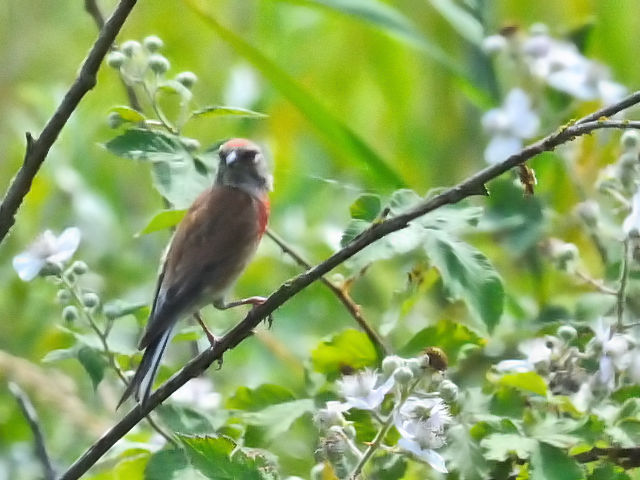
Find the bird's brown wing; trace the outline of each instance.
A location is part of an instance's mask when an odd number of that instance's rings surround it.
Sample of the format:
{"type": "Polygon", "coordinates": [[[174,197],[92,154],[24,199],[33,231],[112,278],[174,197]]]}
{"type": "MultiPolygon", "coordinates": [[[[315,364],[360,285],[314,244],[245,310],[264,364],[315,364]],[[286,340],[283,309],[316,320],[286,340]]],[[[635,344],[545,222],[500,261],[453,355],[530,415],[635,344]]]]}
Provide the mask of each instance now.
{"type": "Polygon", "coordinates": [[[170,245],[158,284],[151,314],[139,346],[142,349],[172,326],[180,316],[215,300],[221,299],[244,268],[255,251],[260,237],[259,201],[241,190],[229,187],[215,187],[200,196],[191,207],[178,227],[170,245]]]}

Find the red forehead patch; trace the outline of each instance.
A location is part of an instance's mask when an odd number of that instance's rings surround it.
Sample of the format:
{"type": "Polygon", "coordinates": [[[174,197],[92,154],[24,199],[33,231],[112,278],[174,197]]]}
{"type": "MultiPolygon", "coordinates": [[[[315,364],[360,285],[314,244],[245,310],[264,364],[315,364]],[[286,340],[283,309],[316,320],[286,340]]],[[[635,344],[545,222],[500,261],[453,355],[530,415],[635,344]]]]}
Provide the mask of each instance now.
{"type": "Polygon", "coordinates": [[[223,144],[223,145],[219,148],[227,150],[225,149],[244,147],[255,145],[250,141],[246,139],[240,138],[235,138],[229,140],[223,144]]]}

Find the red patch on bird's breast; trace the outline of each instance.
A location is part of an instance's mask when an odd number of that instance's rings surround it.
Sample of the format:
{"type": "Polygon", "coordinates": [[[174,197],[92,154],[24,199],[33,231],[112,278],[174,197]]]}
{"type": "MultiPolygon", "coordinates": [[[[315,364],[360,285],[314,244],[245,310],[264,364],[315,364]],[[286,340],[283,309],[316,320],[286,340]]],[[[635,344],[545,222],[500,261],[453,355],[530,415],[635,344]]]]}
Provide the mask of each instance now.
{"type": "Polygon", "coordinates": [[[258,221],[259,229],[258,231],[260,236],[262,236],[266,230],[269,216],[270,212],[270,203],[269,198],[265,195],[258,203],[258,221]]]}

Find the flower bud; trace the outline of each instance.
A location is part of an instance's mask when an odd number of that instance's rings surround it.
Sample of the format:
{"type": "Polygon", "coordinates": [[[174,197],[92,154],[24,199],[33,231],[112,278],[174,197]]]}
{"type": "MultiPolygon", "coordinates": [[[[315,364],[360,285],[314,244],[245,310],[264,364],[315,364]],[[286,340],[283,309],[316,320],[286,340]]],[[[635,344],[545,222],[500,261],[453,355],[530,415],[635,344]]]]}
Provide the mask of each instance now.
{"type": "Polygon", "coordinates": [[[144,47],[151,53],[154,53],[161,49],[164,45],[163,41],[159,37],[155,35],[151,35],[144,38],[143,43],[144,47]]]}
{"type": "Polygon", "coordinates": [[[57,276],[61,274],[63,269],[61,264],[57,262],[47,262],[40,272],[40,276],[51,276],[49,275],[57,276]]]}
{"type": "Polygon", "coordinates": [[[114,129],[117,128],[124,123],[124,121],[118,112],[110,112],[107,118],[107,122],[109,126],[109,127],[114,129]]]}
{"type": "Polygon", "coordinates": [[[132,40],[131,40],[124,42],[121,47],[121,51],[125,55],[130,58],[134,56],[136,53],[140,51],[141,47],[140,43],[136,41],[132,40]]]}
{"type": "Polygon", "coordinates": [[[640,146],[640,133],[634,130],[626,130],[622,135],[620,141],[621,145],[624,150],[638,150],[640,146]]]}
{"type": "Polygon", "coordinates": [[[118,318],[123,315],[122,314],[122,309],[115,303],[108,303],[103,306],[103,312],[106,317],[111,320],[113,320],[118,318]]]}
{"type": "Polygon", "coordinates": [[[345,434],[348,438],[353,439],[356,437],[356,433],[357,433],[355,428],[352,424],[348,424],[342,428],[345,434]]]}
{"type": "Polygon", "coordinates": [[[76,320],[80,316],[76,307],[72,305],[69,305],[64,308],[62,312],[62,317],[64,321],[68,322],[72,322],[76,320]]]}
{"type": "Polygon", "coordinates": [[[575,208],[575,213],[588,227],[592,228],[596,228],[597,226],[599,215],[599,207],[597,203],[593,200],[589,200],[579,203],[575,208]]]}
{"type": "Polygon", "coordinates": [[[86,263],[78,260],[73,263],[71,268],[74,273],[78,275],[82,275],[87,273],[88,269],[88,267],[86,263]]]}
{"type": "Polygon", "coordinates": [[[413,379],[414,375],[412,371],[409,367],[401,367],[396,369],[393,375],[394,379],[398,384],[405,385],[409,383],[413,379]]]}
{"type": "Polygon", "coordinates": [[[192,152],[197,151],[200,147],[200,143],[198,140],[189,138],[182,138],[181,141],[183,145],[187,151],[192,152]]]}
{"type": "Polygon", "coordinates": [[[188,89],[191,89],[198,79],[194,73],[189,71],[179,73],[176,77],[176,80],[188,89]]]}
{"type": "Polygon", "coordinates": [[[69,291],[65,289],[61,289],[57,291],[56,297],[58,302],[63,305],[68,304],[71,298],[71,295],[69,291]]]}
{"type": "Polygon", "coordinates": [[[383,359],[382,364],[382,371],[387,377],[391,375],[398,368],[403,365],[404,362],[402,358],[397,356],[393,355],[392,356],[388,356],[383,359]]]}
{"type": "Polygon", "coordinates": [[[447,403],[452,403],[456,401],[458,397],[459,390],[457,385],[448,379],[444,379],[440,384],[439,389],[440,394],[443,400],[447,403]]]}
{"type": "Polygon", "coordinates": [[[123,65],[126,60],[126,56],[122,53],[118,51],[112,51],[107,57],[106,61],[108,66],[115,69],[119,69],[123,65]]]}
{"type": "Polygon", "coordinates": [[[159,75],[164,73],[170,68],[170,64],[168,60],[163,56],[159,54],[152,54],[149,58],[149,66],[153,72],[159,75]]]}
{"type": "Polygon", "coordinates": [[[569,325],[564,325],[559,327],[557,331],[557,336],[561,339],[566,343],[572,342],[577,336],[577,331],[573,326],[569,325]]]}
{"type": "Polygon", "coordinates": [[[500,35],[492,35],[483,39],[481,46],[483,52],[489,55],[493,55],[502,51],[506,48],[507,44],[507,40],[504,36],[500,35]]]}
{"type": "MultiPolygon", "coordinates": [[[[405,364],[411,371],[413,375],[418,377],[422,375],[423,371],[422,369],[423,365],[420,359],[415,358],[411,358],[406,360],[405,364]]],[[[428,363],[424,365],[425,367],[428,363]]]]}
{"type": "Polygon", "coordinates": [[[100,299],[98,295],[92,292],[88,292],[82,295],[82,301],[84,306],[88,308],[94,308],[98,306],[100,302],[100,299]]]}
{"type": "Polygon", "coordinates": [[[311,480],[323,480],[326,478],[325,475],[325,463],[317,463],[317,464],[313,466],[311,470],[310,475],[311,480]]]}

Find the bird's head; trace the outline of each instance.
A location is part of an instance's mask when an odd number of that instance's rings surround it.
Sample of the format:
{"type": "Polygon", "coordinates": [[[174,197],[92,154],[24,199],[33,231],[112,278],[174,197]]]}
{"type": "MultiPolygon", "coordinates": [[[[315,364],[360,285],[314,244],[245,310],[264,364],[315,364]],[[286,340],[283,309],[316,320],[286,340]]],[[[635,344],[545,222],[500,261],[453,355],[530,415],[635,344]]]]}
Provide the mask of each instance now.
{"type": "Polygon", "coordinates": [[[259,147],[249,140],[237,138],[229,140],[220,146],[219,151],[220,161],[215,184],[236,187],[258,198],[264,197],[272,188],[273,180],[266,160],[259,147]]]}

